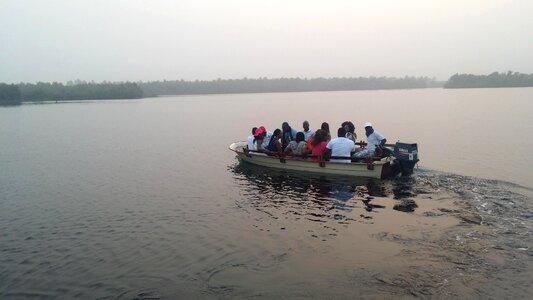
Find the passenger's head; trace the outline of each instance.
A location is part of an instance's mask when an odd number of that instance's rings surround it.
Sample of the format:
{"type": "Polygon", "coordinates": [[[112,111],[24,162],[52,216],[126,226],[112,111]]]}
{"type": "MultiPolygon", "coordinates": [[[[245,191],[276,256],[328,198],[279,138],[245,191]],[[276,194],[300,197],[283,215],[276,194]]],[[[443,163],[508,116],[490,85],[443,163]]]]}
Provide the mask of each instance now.
{"type": "Polygon", "coordinates": [[[254,143],[258,140],[263,140],[266,135],[266,130],[262,125],[261,127],[257,128],[253,134],[254,136],[254,143]]]}
{"type": "Polygon", "coordinates": [[[338,130],[338,137],[345,137],[346,135],[346,131],[344,127],[340,127],[338,130]]]}
{"type": "Polygon", "coordinates": [[[252,130],[252,135],[256,136],[255,135],[255,133],[257,129],[257,127],[253,127],[252,130]]]}
{"type": "Polygon", "coordinates": [[[315,136],[313,140],[312,144],[316,146],[317,145],[322,142],[327,140],[328,132],[325,131],[321,129],[320,129],[316,131],[315,136]]]}
{"type": "Polygon", "coordinates": [[[354,133],[355,131],[355,127],[353,123],[349,121],[346,121],[342,123],[341,127],[345,127],[344,128],[346,132],[354,133]]]}
{"type": "Polygon", "coordinates": [[[290,126],[289,126],[288,122],[283,122],[282,125],[283,132],[286,132],[290,130],[290,126]]]}
{"type": "Polygon", "coordinates": [[[263,127],[260,127],[256,129],[254,133],[255,138],[256,137],[261,136],[264,132],[265,134],[265,129],[264,131],[263,127]]]}
{"type": "Polygon", "coordinates": [[[329,134],[330,132],[329,128],[329,124],[327,122],[323,122],[321,126],[321,129],[325,131],[329,134]]]}
{"type": "Polygon", "coordinates": [[[306,132],[309,131],[309,123],[307,120],[303,122],[303,128],[306,132]]]}
{"type": "Polygon", "coordinates": [[[303,132],[297,132],[296,137],[296,142],[298,143],[302,141],[305,141],[305,136],[303,132]]]}
{"type": "Polygon", "coordinates": [[[283,135],[281,134],[282,132],[279,128],[277,129],[273,132],[273,134],[272,138],[279,138],[283,135]]]}
{"type": "Polygon", "coordinates": [[[374,131],[373,126],[370,122],[366,122],[364,126],[365,126],[365,131],[367,135],[372,133],[374,131]]]}

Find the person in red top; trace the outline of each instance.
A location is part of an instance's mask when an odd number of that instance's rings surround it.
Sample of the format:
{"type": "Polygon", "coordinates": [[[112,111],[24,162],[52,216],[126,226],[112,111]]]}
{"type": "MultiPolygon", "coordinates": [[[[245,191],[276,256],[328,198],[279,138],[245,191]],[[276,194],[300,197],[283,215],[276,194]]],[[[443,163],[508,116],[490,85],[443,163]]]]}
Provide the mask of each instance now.
{"type": "MultiPolygon", "coordinates": [[[[326,146],[328,143],[327,138],[329,133],[322,129],[316,131],[314,138],[312,142],[313,146],[311,154],[312,156],[323,156],[326,148],[326,146]]],[[[313,160],[318,160],[316,159],[318,158],[314,157],[313,160]]]]}

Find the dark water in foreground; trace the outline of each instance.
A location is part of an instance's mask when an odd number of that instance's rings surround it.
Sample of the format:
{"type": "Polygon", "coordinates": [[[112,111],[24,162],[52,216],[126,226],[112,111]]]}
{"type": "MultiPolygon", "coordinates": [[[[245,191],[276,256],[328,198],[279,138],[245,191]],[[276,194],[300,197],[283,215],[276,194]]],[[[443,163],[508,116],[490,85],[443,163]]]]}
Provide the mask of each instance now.
{"type": "MultiPolygon", "coordinates": [[[[105,299],[212,298],[375,298],[391,297],[478,298],[528,298],[532,293],[532,240],[533,210],[530,189],[506,182],[420,169],[414,177],[383,181],[319,176],[273,171],[237,163],[233,154],[226,149],[229,142],[244,138],[248,130],[240,130],[241,124],[257,118],[252,105],[242,108],[245,98],[230,95],[156,100],[95,102],[21,106],[0,109],[0,299],[101,298],[105,299]]],[[[433,158],[426,165],[448,164],[449,156],[436,163],[438,156],[425,146],[422,159],[433,158]]],[[[510,163],[504,174],[529,174],[510,163]]],[[[314,109],[305,109],[310,118],[319,119],[314,109]]],[[[303,96],[299,94],[280,94],[281,98],[303,96]]],[[[483,173],[486,165],[473,162],[483,173]]],[[[456,173],[471,175],[460,168],[456,173]]],[[[530,159],[525,152],[515,154],[530,159]]],[[[523,129],[532,126],[522,121],[523,129]]],[[[491,153],[506,152],[497,148],[491,153]]]]}

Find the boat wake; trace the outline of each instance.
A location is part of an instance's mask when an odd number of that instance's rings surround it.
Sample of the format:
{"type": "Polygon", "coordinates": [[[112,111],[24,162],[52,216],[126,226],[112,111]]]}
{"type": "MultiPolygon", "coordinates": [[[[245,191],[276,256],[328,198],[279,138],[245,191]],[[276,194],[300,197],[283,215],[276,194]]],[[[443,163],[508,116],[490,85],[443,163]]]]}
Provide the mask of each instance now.
{"type": "MultiPolygon", "coordinates": [[[[351,276],[373,288],[373,296],[394,296],[401,290],[407,296],[427,296],[490,298],[526,298],[533,293],[533,233],[533,203],[531,198],[532,190],[510,183],[420,169],[412,176],[384,180],[349,178],[272,170],[242,163],[229,166],[244,195],[235,205],[251,214],[259,214],[267,220],[291,220],[303,227],[312,227],[309,222],[322,224],[322,228],[309,230],[309,235],[324,242],[346,237],[345,228],[368,232],[376,241],[400,243],[402,250],[395,256],[408,262],[396,271],[387,271],[376,268],[354,271],[351,276]],[[421,225],[434,220],[433,229],[411,227],[406,231],[398,233],[394,231],[410,219],[391,219],[392,211],[405,214],[421,225]],[[452,217],[457,220],[456,226],[440,226],[437,218],[452,217]],[[418,237],[408,231],[418,231],[418,237]],[[381,228],[379,233],[371,227],[381,228]],[[389,227],[391,220],[396,223],[389,227]]],[[[266,230],[273,229],[263,225],[266,230]]]]}

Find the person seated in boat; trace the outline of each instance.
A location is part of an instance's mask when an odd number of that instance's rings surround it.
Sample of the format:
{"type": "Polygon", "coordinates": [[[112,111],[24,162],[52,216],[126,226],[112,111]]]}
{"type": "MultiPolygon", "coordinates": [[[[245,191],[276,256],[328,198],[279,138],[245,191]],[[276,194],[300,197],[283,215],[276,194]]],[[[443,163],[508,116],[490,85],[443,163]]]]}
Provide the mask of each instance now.
{"type": "Polygon", "coordinates": [[[340,127],[338,130],[338,137],[330,140],[326,146],[325,155],[326,159],[333,157],[331,161],[347,163],[351,163],[351,153],[355,151],[355,143],[351,140],[346,137],[346,132],[344,127],[340,127]]]}
{"type": "Polygon", "coordinates": [[[354,124],[350,121],[346,121],[341,124],[341,127],[345,128],[346,134],[346,138],[347,138],[351,140],[355,143],[357,138],[357,136],[355,132],[355,128],[354,124]]]}
{"type": "MultiPolygon", "coordinates": [[[[312,144],[313,144],[313,146],[311,154],[313,156],[323,156],[328,142],[327,138],[329,134],[325,131],[321,129],[320,129],[316,131],[312,144]]],[[[317,157],[313,157],[312,160],[317,160],[317,157]]]]}
{"type": "Polygon", "coordinates": [[[256,151],[263,152],[266,146],[265,145],[264,146],[267,133],[265,127],[263,126],[259,126],[261,127],[257,128],[254,134],[254,142],[253,142],[255,145],[256,151]]]}
{"type": "Polygon", "coordinates": [[[252,135],[250,135],[247,139],[247,144],[248,150],[256,150],[256,146],[254,142],[255,138],[255,133],[257,129],[257,127],[253,127],[252,130],[252,135]]]}
{"type": "Polygon", "coordinates": [[[280,129],[276,129],[272,135],[271,139],[270,139],[269,143],[265,149],[265,152],[270,155],[273,155],[282,153],[283,151],[282,145],[280,141],[282,138],[282,132],[280,129]]]}
{"type": "Polygon", "coordinates": [[[375,130],[374,131],[373,126],[370,122],[366,122],[364,126],[365,128],[365,132],[367,139],[367,148],[359,152],[355,153],[354,157],[359,158],[371,157],[375,155],[376,147],[383,147],[387,141],[385,137],[375,130]]]}
{"type": "Polygon", "coordinates": [[[267,131],[263,126],[263,130],[264,130],[266,134],[265,133],[265,137],[263,141],[263,148],[266,148],[268,145],[273,134],[273,132],[269,131],[267,131]]]}
{"type": "Polygon", "coordinates": [[[329,125],[327,122],[323,122],[321,125],[321,130],[326,131],[327,135],[327,140],[328,142],[331,138],[330,132],[329,125]]]}
{"type": "Polygon", "coordinates": [[[256,147],[255,151],[263,150],[267,147],[269,143],[272,136],[272,132],[266,130],[264,126],[259,126],[261,127],[257,128],[256,132],[254,135],[254,143],[256,147]],[[256,141],[260,141],[259,143],[256,141]]]}
{"type": "Polygon", "coordinates": [[[305,155],[309,153],[307,149],[307,144],[305,141],[305,135],[303,132],[299,132],[296,134],[296,138],[295,140],[290,142],[284,152],[286,154],[301,155],[305,155]]]}
{"type": "MultiPolygon", "coordinates": [[[[315,131],[315,134],[308,139],[306,143],[307,145],[307,150],[310,152],[312,152],[313,147],[313,143],[316,133],[315,131]]],[[[317,131],[318,133],[318,130],[317,131]]]]}
{"type": "Polygon", "coordinates": [[[297,132],[295,129],[291,128],[291,126],[287,123],[289,122],[283,122],[282,125],[283,134],[282,143],[283,148],[285,149],[290,142],[294,140],[295,140],[297,132]]]}
{"type": "Polygon", "coordinates": [[[303,122],[303,128],[304,140],[306,141],[310,140],[308,139],[313,136],[314,132],[313,130],[310,130],[309,123],[307,120],[303,122]]]}

